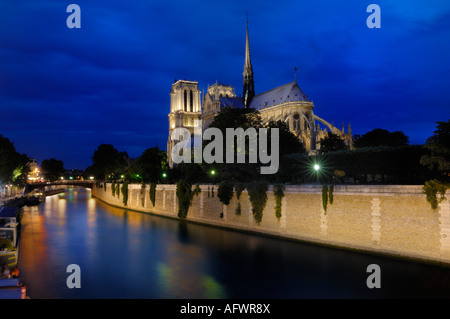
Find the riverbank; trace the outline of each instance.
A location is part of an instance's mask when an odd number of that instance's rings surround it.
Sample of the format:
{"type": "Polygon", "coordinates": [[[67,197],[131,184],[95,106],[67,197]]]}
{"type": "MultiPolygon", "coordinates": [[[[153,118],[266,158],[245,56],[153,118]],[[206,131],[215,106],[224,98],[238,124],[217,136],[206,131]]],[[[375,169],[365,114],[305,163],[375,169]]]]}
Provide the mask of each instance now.
{"type": "MultiPolygon", "coordinates": [[[[194,196],[185,221],[273,236],[323,245],[421,262],[430,263],[446,267],[450,267],[450,212],[448,200],[443,201],[436,210],[431,209],[420,186],[401,186],[397,185],[377,186],[334,186],[332,203],[328,204],[325,212],[322,200],[322,185],[298,185],[286,186],[281,203],[281,215],[278,219],[275,213],[277,203],[271,186],[267,193],[267,201],[260,224],[255,222],[249,197],[245,190],[237,200],[235,193],[228,206],[221,203],[217,196],[217,185],[199,185],[201,192],[194,196]],[[240,214],[235,213],[239,204],[240,214]]],[[[112,194],[111,183],[94,188],[91,195],[106,203],[118,207],[174,218],[178,218],[178,200],[176,194],[176,185],[161,184],[156,186],[154,206],[151,198],[148,184],[143,190],[141,185],[134,184],[128,185],[128,201],[125,207],[122,194],[112,194]]]]}

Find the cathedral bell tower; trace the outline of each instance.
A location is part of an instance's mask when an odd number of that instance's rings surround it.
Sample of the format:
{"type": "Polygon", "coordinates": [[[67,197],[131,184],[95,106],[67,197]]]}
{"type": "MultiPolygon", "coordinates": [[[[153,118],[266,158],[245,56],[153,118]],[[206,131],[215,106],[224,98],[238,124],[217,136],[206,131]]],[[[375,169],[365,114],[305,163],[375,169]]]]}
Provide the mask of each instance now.
{"type": "Polygon", "coordinates": [[[195,120],[201,120],[202,111],[201,108],[201,93],[198,87],[198,82],[182,80],[177,80],[172,86],[170,94],[170,112],[168,116],[169,118],[169,137],[167,145],[167,150],[169,165],[172,169],[173,163],[171,156],[173,145],[179,141],[172,141],[171,138],[172,131],[177,128],[186,128],[190,131],[191,135],[194,133],[195,120]]]}
{"type": "Polygon", "coordinates": [[[243,99],[245,107],[249,107],[251,101],[255,95],[253,75],[253,71],[250,56],[249,40],[248,25],[248,19],[246,23],[247,24],[246,29],[246,44],[245,61],[243,75],[243,99]]]}

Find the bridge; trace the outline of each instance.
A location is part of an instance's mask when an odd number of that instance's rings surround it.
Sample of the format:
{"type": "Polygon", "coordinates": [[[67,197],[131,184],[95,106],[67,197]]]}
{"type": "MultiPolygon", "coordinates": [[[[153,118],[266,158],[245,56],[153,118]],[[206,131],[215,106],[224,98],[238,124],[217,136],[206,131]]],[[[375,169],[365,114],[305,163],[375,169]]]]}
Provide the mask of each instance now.
{"type": "Polygon", "coordinates": [[[28,193],[36,189],[45,188],[49,188],[49,186],[79,186],[92,189],[95,182],[95,180],[59,180],[61,181],[47,182],[36,182],[27,184],[26,191],[24,192],[28,193]]]}

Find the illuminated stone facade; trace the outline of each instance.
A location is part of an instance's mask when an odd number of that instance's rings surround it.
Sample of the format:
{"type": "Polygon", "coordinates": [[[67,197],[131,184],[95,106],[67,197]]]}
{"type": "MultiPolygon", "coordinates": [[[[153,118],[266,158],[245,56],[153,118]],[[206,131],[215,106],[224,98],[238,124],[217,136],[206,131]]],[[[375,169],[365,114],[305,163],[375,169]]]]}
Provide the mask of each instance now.
{"type": "Polygon", "coordinates": [[[345,133],[344,123],[341,129],[321,118],[314,113],[314,104],[299,87],[296,76],[294,81],[260,94],[255,95],[252,64],[250,58],[250,50],[247,24],[246,36],[245,59],[243,75],[243,91],[242,96],[237,97],[233,86],[216,83],[208,88],[202,98],[197,82],[179,80],[172,85],[171,96],[171,111],[169,115],[169,126],[168,155],[170,168],[172,163],[170,154],[175,141],[171,141],[170,137],[173,129],[179,127],[187,127],[193,133],[194,119],[201,119],[204,131],[210,124],[223,107],[247,108],[253,108],[259,111],[264,122],[275,121],[284,121],[288,126],[290,131],[298,137],[309,154],[315,154],[320,148],[320,141],[327,136],[329,132],[338,135],[350,149],[353,143],[350,123],[345,133]]]}

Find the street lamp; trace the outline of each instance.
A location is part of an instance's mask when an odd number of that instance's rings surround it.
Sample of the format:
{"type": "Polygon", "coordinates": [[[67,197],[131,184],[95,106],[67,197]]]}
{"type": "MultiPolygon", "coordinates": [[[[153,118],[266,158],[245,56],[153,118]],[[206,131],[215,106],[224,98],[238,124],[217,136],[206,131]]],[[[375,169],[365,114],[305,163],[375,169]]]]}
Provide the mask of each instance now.
{"type": "Polygon", "coordinates": [[[215,170],[211,170],[211,172],[210,172],[213,178],[213,186],[214,184],[215,170]]]}
{"type": "Polygon", "coordinates": [[[313,168],[316,174],[316,183],[318,183],[319,171],[321,168],[319,164],[315,163],[313,166],[313,168]]]}

